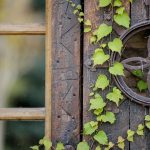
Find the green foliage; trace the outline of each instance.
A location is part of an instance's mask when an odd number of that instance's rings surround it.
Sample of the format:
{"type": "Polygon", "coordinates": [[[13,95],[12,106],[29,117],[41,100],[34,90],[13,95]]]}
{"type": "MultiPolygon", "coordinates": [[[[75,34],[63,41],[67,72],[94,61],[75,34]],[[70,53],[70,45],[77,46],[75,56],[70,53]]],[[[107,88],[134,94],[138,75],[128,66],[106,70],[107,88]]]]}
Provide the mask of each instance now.
{"type": "Polygon", "coordinates": [[[111,4],[112,0],[99,0],[99,7],[105,7],[111,4]]]}
{"type": "Polygon", "coordinates": [[[122,40],[121,42],[120,38],[115,38],[113,41],[108,43],[108,45],[109,49],[113,51],[114,52],[119,52],[117,53],[121,54],[121,52],[123,45],[122,40]]]}
{"type": "Polygon", "coordinates": [[[108,36],[112,31],[112,26],[109,26],[103,23],[103,24],[100,25],[97,30],[94,31],[93,34],[94,35],[97,37],[97,43],[99,41],[104,37],[108,36]]]}
{"type": "Polygon", "coordinates": [[[131,142],[133,142],[133,137],[135,133],[135,131],[129,130],[127,132],[127,140],[131,142]]]}
{"type": "Polygon", "coordinates": [[[122,6],[122,4],[121,0],[115,0],[114,3],[114,7],[118,7],[122,6]]]}
{"type": "Polygon", "coordinates": [[[137,87],[139,90],[141,92],[148,89],[148,85],[147,82],[146,82],[142,80],[140,80],[139,82],[138,80],[137,87]]]}
{"type": "Polygon", "coordinates": [[[149,130],[150,128],[150,115],[146,115],[145,118],[145,125],[149,130]]]}
{"type": "Polygon", "coordinates": [[[108,112],[107,110],[106,114],[98,116],[97,119],[97,121],[105,122],[109,122],[110,124],[114,124],[115,120],[116,120],[115,115],[113,112],[108,112]]]}
{"type": "Polygon", "coordinates": [[[132,73],[134,76],[141,78],[145,75],[144,74],[142,70],[133,70],[132,73]]]}
{"type": "Polygon", "coordinates": [[[103,130],[99,131],[94,137],[94,138],[99,144],[103,145],[107,145],[108,143],[108,138],[106,134],[103,130]]]}
{"type": "Polygon", "coordinates": [[[118,14],[114,15],[114,20],[117,24],[127,28],[129,28],[130,24],[130,18],[127,12],[123,12],[122,14],[118,14]]]}
{"type": "Polygon", "coordinates": [[[95,150],[101,150],[101,147],[99,146],[97,146],[95,150]]]}
{"type": "Polygon", "coordinates": [[[63,144],[64,143],[58,142],[56,146],[56,150],[65,150],[65,148],[63,144]]]}
{"type": "Polygon", "coordinates": [[[123,100],[123,96],[120,90],[115,87],[114,87],[112,92],[108,93],[106,97],[107,97],[107,99],[115,103],[116,103],[117,106],[119,106],[120,99],[121,100],[123,100]]]}
{"type": "Polygon", "coordinates": [[[109,150],[113,148],[114,147],[114,143],[110,142],[109,141],[108,146],[103,150],[109,150]]]}
{"type": "Polygon", "coordinates": [[[123,137],[119,136],[118,138],[118,142],[116,143],[118,143],[118,147],[122,150],[124,150],[125,146],[125,139],[123,137]]]}
{"type": "Polygon", "coordinates": [[[77,146],[77,150],[90,150],[90,148],[87,142],[83,141],[84,142],[80,142],[77,146]]]}
{"type": "Polygon", "coordinates": [[[115,62],[112,67],[109,68],[109,72],[113,75],[117,75],[124,76],[124,68],[123,64],[119,62],[115,62]]]}
{"type": "Polygon", "coordinates": [[[139,124],[138,127],[138,129],[136,131],[137,134],[141,136],[145,135],[144,134],[144,125],[143,124],[139,124]]]}
{"type": "Polygon", "coordinates": [[[94,66],[99,65],[101,65],[105,63],[110,57],[109,55],[105,54],[103,50],[99,48],[97,48],[94,53],[92,58],[94,65],[94,66]]]}
{"type": "Polygon", "coordinates": [[[98,128],[98,122],[92,121],[90,122],[85,123],[83,129],[84,129],[83,133],[85,134],[83,135],[90,135],[95,132],[98,128]]]}
{"type": "Polygon", "coordinates": [[[31,150],[39,150],[39,146],[36,145],[29,148],[33,149],[31,150]]]}
{"type": "Polygon", "coordinates": [[[106,76],[102,74],[100,74],[97,79],[95,85],[96,88],[98,89],[99,88],[103,90],[107,87],[108,87],[109,83],[109,81],[107,77],[108,76],[106,76]]]}
{"type": "Polygon", "coordinates": [[[96,110],[94,109],[98,110],[96,109],[101,109],[105,107],[106,105],[106,104],[103,99],[99,94],[95,94],[95,98],[91,99],[90,100],[90,110],[96,110]]]}

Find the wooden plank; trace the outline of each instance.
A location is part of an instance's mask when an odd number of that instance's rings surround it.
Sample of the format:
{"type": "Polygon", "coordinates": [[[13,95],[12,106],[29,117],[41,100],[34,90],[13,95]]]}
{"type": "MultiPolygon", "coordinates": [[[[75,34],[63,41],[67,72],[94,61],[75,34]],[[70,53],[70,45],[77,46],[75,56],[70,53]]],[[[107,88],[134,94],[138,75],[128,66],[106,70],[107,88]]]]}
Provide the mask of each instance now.
{"type": "Polygon", "coordinates": [[[45,118],[45,108],[0,108],[0,120],[44,120],[45,118]]]}
{"type": "MultiPolygon", "coordinates": [[[[52,104],[52,138],[53,142],[60,141],[64,142],[65,145],[69,145],[74,146],[79,142],[80,138],[80,100],[81,102],[80,95],[80,51],[81,53],[80,46],[80,25],[77,20],[77,18],[72,12],[73,10],[65,0],[62,1],[58,0],[53,0],[53,22],[54,26],[53,31],[53,39],[52,37],[53,43],[53,68],[52,75],[53,73],[52,104]]],[[[79,0],[75,2],[79,4],[79,0]]],[[[71,146],[66,146],[69,147],[71,146]]]]}
{"type": "Polygon", "coordinates": [[[51,115],[51,106],[52,90],[52,73],[51,75],[52,71],[52,26],[53,28],[52,23],[52,0],[46,0],[46,35],[45,46],[46,50],[45,51],[45,70],[46,68],[45,73],[45,107],[46,111],[45,124],[45,136],[50,138],[51,140],[51,120],[52,122],[51,115]]]}
{"type": "Polygon", "coordinates": [[[24,24],[20,25],[6,24],[0,24],[0,35],[44,35],[45,33],[45,25],[43,24],[24,24]]]}
{"type": "MultiPolygon", "coordinates": [[[[147,108],[142,106],[143,105],[136,104],[136,103],[131,101],[130,106],[130,128],[132,129],[136,129],[137,125],[142,122],[143,122],[143,117],[144,119],[145,113],[146,115],[148,111],[147,108]]],[[[146,18],[146,12],[144,4],[144,1],[142,0],[136,0],[138,1],[133,1],[133,2],[131,10],[131,17],[132,25],[136,25],[135,24],[140,22],[146,20],[147,16],[146,18]]],[[[150,140],[149,142],[150,135],[147,131],[142,139],[141,137],[137,137],[136,136],[135,141],[134,143],[130,143],[130,148],[131,150],[135,150],[139,149],[142,150],[146,150],[150,149],[150,140]]]]}
{"type": "MultiPolygon", "coordinates": [[[[84,73],[83,86],[83,123],[85,123],[92,120],[93,118],[92,114],[88,111],[89,109],[89,101],[90,85],[95,82],[97,75],[100,73],[107,75],[110,79],[110,76],[106,67],[104,70],[104,67],[98,68],[96,72],[92,72],[87,66],[87,62],[90,61],[91,55],[93,52],[95,47],[90,45],[89,40],[90,36],[91,35],[86,33],[84,36],[84,70],[83,75],[84,73]]],[[[129,128],[129,102],[130,101],[126,100],[120,105],[119,109],[113,105],[108,106],[108,109],[116,113],[117,122],[113,125],[106,124],[99,128],[103,128],[108,135],[110,140],[114,142],[118,141],[117,140],[117,137],[121,135],[122,136],[124,137],[128,128],[129,128]]],[[[84,7],[85,13],[85,20],[87,19],[91,20],[92,24],[94,24],[94,28],[103,22],[103,17],[104,19],[106,15],[107,16],[105,9],[103,9],[99,11],[96,6],[96,1],[93,2],[92,0],[85,0],[85,5],[84,3],[85,9],[84,7]]],[[[128,2],[126,1],[124,1],[125,6],[128,11],[130,10],[130,6],[128,2]]],[[[108,89],[100,93],[104,98],[105,100],[105,96],[108,91],[108,89]]],[[[126,149],[130,148],[129,147],[129,145],[127,142],[126,144],[126,149]]],[[[90,143],[92,141],[87,139],[89,138],[84,137],[82,138],[86,138],[90,143]]],[[[109,21],[106,23],[111,24],[111,20],[109,23],[109,21]]]]}

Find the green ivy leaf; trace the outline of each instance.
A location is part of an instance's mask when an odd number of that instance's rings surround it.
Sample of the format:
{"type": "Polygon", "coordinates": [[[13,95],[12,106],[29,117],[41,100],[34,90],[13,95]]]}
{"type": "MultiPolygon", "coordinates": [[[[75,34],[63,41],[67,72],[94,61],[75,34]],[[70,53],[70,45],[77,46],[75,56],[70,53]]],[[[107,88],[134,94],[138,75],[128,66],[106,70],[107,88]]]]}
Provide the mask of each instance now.
{"type": "Polygon", "coordinates": [[[145,124],[148,129],[150,129],[150,122],[146,122],[145,124]]]}
{"type": "Polygon", "coordinates": [[[140,80],[139,82],[138,80],[137,87],[139,90],[141,92],[148,89],[148,85],[147,82],[146,82],[142,80],[140,80]]]}
{"type": "Polygon", "coordinates": [[[146,115],[145,117],[145,121],[150,121],[150,115],[146,115]]]}
{"type": "Polygon", "coordinates": [[[76,9],[81,10],[82,10],[82,7],[79,3],[76,8],[76,9]]]}
{"type": "Polygon", "coordinates": [[[122,15],[125,9],[125,7],[121,7],[117,9],[116,8],[116,13],[122,15]]]}
{"type": "Polygon", "coordinates": [[[97,36],[91,36],[90,39],[90,44],[92,44],[96,43],[97,38],[95,37],[97,36]]]}
{"type": "Polygon", "coordinates": [[[95,85],[96,88],[99,88],[103,90],[107,87],[108,87],[109,83],[109,81],[106,75],[100,74],[97,79],[95,85]]]}
{"type": "Polygon", "coordinates": [[[82,13],[81,11],[79,14],[80,17],[83,17],[84,15],[83,11],[82,13]]]}
{"type": "Polygon", "coordinates": [[[58,142],[56,146],[56,150],[65,150],[65,148],[63,144],[64,143],[58,142]]]}
{"type": "Polygon", "coordinates": [[[85,27],[84,30],[85,33],[87,33],[91,31],[91,27],[85,27]]]}
{"type": "Polygon", "coordinates": [[[77,150],[90,150],[90,148],[87,142],[83,141],[84,142],[80,142],[77,146],[77,150]]]}
{"type": "Polygon", "coordinates": [[[107,111],[105,115],[102,115],[97,117],[97,121],[108,122],[112,124],[115,122],[116,118],[115,119],[115,114],[111,112],[109,112],[107,111]]]}
{"type": "Polygon", "coordinates": [[[45,148],[45,150],[48,150],[52,147],[52,143],[49,139],[45,137],[43,140],[43,144],[45,148]]]}
{"type": "Polygon", "coordinates": [[[115,38],[113,41],[108,43],[108,45],[109,49],[110,49],[114,52],[116,52],[121,53],[121,52],[123,45],[122,40],[121,42],[120,38],[115,38]]]}
{"type": "Polygon", "coordinates": [[[100,109],[101,109],[105,107],[106,105],[106,104],[103,99],[99,94],[95,94],[95,98],[94,99],[90,99],[90,110],[97,109],[95,110],[100,109]]]}
{"type": "Polygon", "coordinates": [[[98,128],[98,122],[90,121],[92,122],[89,122],[85,123],[83,129],[83,133],[86,135],[90,135],[95,132],[98,128]]]}
{"type": "Polygon", "coordinates": [[[100,115],[103,111],[103,108],[98,109],[94,110],[94,114],[96,115],[100,115]]]}
{"type": "Polygon", "coordinates": [[[111,92],[106,95],[107,99],[115,103],[116,103],[117,106],[119,106],[120,99],[121,100],[123,100],[123,95],[122,95],[120,90],[115,87],[114,87],[112,92],[111,92]]]}
{"type": "Polygon", "coordinates": [[[105,7],[109,5],[110,5],[112,0],[99,0],[99,7],[105,7]]]}
{"type": "Polygon", "coordinates": [[[122,63],[116,62],[115,62],[112,67],[109,68],[109,72],[114,75],[120,75],[124,76],[124,67],[122,63]]]}
{"type": "Polygon", "coordinates": [[[141,78],[145,75],[144,74],[142,70],[133,70],[132,73],[134,76],[141,78]]]}
{"type": "Polygon", "coordinates": [[[130,18],[127,12],[123,12],[122,14],[118,14],[114,15],[114,20],[117,24],[127,28],[129,28],[130,24],[130,18]]]}
{"type": "Polygon", "coordinates": [[[125,139],[120,136],[118,138],[118,147],[122,150],[124,150],[125,146],[125,142],[124,144],[125,139]]]}
{"type": "Polygon", "coordinates": [[[105,54],[103,50],[98,48],[99,49],[96,49],[93,55],[92,59],[94,63],[94,66],[99,65],[101,65],[107,61],[110,57],[109,55],[105,54]]]}
{"type": "Polygon", "coordinates": [[[101,147],[99,146],[97,146],[95,150],[101,150],[101,147]]]}
{"type": "Polygon", "coordinates": [[[99,144],[103,145],[107,145],[108,143],[108,138],[105,132],[101,130],[101,131],[98,132],[94,137],[94,138],[99,144]]]}
{"type": "Polygon", "coordinates": [[[143,136],[144,134],[144,125],[143,124],[139,124],[138,127],[137,131],[136,132],[138,135],[143,136]]]}
{"type": "Polygon", "coordinates": [[[112,26],[109,26],[103,23],[104,24],[101,24],[98,28],[98,29],[93,32],[93,35],[97,36],[97,42],[103,38],[104,37],[108,36],[112,31],[112,26]]]}
{"type": "Polygon", "coordinates": [[[90,20],[89,19],[87,20],[83,23],[87,26],[91,26],[92,25],[90,20]]]}
{"type": "Polygon", "coordinates": [[[39,146],[36,145],[29,148],[33,149],[31,150],[39,150],[39,146]]]}
{"type": "Polygon", "coordinates": [[[122,6],[122,2],[119,0],[115,0],[114,3],[114,7],[118,7],[122,6]]]}
{"type": "Polygon", "coordinates": [[[135,133],[134,131],[130,130],[128,130],[127,133],[127,140],[131,142],[133,142],[133,137],[135,133]]]}
{"type": "Polygon", "coordinates": [[[110,142],[108,143],[108,147],[107,147],[103,150],[109,150],[113,148],[114,147],[114,143],[110,142]]]}

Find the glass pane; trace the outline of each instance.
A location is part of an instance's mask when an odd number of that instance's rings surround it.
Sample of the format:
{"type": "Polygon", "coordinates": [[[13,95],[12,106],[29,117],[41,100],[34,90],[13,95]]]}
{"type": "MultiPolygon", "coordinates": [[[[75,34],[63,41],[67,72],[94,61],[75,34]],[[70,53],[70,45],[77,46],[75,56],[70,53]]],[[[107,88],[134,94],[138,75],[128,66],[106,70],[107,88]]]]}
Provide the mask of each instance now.
{"type": "Polygon", "coordinates": [[[44,122],[42,121],[10,121],[2,122],[1,120],[0,125],[0,149],[3,150],[26,150],[30,149],[29,147],[34,145],[37,144],[38,144],[39,139],[41,139],[44,135],[44,122]]]}
{"type": "Polygon", "coordinates": [[[0,89],[1,93],[0,94],[0,107],[40,107],[44,106],[44,94],[45,74],[45,55],[44,57],[45,49],[44,45],[45,41],[44,36],[0,36],[0,89]]]}
{"type": "Polygon", "coordinates": [[[0,0],[0,23],[27,23],[40,22],[44,22],[45,2],[45,0],[13,0],[0,0]]]}

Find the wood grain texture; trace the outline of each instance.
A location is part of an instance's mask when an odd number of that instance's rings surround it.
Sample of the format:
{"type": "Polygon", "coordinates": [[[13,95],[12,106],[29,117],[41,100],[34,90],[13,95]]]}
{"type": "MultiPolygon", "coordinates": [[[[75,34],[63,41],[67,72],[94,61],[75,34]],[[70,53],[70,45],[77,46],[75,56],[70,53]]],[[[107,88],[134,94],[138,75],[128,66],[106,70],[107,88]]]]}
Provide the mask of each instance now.
{"type": "MultiPolygon", "coordinates": [[[[89,42],[90,34],[86,33],[84,36],[84,67],[83,89],[83,123],[85,123],[94,119],[92,115],[88,110],[89,110],[89,101],[90,85],[95,82],[96,79],[98,74],[101,73],[106,75],[111,79],[109,72],[108,74],[108,69],[103,67],[99,67],[96,72],[91,71],[87,65],[88,62],[91,61],[91,57],[93,52],[94,52],[95,47],[91,45],[90,44],[89,42]]],[[[114,104],[109,105],[107,109],[112,111],[117,114],[116,115],[117,120],[115,124],[113,125],[106,124],[100,127],[101,128],[108,134],[110,140],[114,142],[116,142],[119,135],[125,137],[126,132],[129,127],[129,102],[130,101],[126,100],[120,105],[119,109],[113,105],[114,104]]],[[[97,6],[96,1],[89,0],[85,0],[84,2],[85,10],[85,19],[88,19],[92,21],[93,27],[94,28],[104,21],[102,20],[106,18],[104,17],[107,16],[112,13],[110,13],[104,9],[98,10],[97,6]]],[[[106,96],[106,93],[110,90],[108,89],[99,93],[103,96],[104,100],[106,96]]],[[[127,11],[130,12],[130,6],[128,2],[126,1],[124,1],[127,11]]],[[[111,24],[111,20],[105,20],[105,23],[110,24],[111,24]]],[[[88,137],[82,137],[87,140],[92,144],[91,140],[88,140],[88,137]]],[[[129,143],[126,143],[126,149],[129,149],[129,143]]],[[[94,150],[94,146],[92,149],[94,150]]]]}
{"type": "Polygon", "coordinates": [[[0,120],[44,120],[45,118],[45,108],[0,108],[0,120]]]}
{"type": "MultiPolygon", "coordinates": [[[[145,107],[141,105],[137,104],[136,103],[131,101],[130,106],[130,128],[134,130],[137,126],[139,123],[143,122],[144,116],[148,113],[148,109],[145,107]]],[[[143,0],[136,0],[138,1],[134,1],[131,8],[131,19],[132,25],[136,25],[135,24],[140,22],[146,20],[147,16],[146,15],[146,11],[145,7],[144,2],[143,0]]],[[[147,131],[146,130],[145,135],[143,138],[139,137],[136,137],[134,143],[130,143],[130,149],[133,150],[149,150],[150,148],[150,140],[149,142],[150,137],[150,133],[147,131]]]]}
{"type": "Polygon", "coordinates": [[[19,25],[15,24],[17,25],[9,24],[0,24],[0,35],[44,35],[45,33],[45,25],[43,24],[25,24],[19,25]]]}
{"type": "MultiPolygon", "coordinates": [[[[52,72],[53,76],[52,91],[52,139],[54,143],[57,141],[62,141],[66,145],[72,146],[74,147],[80,139],[80,118],[83,116],[80,116],[80,111],[81,107],[80,102],[80,53],[80,25],[77,20],[77,18],[72,12],[73,10],[68,3],[64,0],[60,1],[61,0],[53,0],[52,4],[53,8],[53,22],[54,26],[53,31],[53,47],[52,51],[53,61],[53,68],[52,72]]],[[[75,1],[78,3],[79,5],[79,1],[75,1]]]]}
{"type": "Polygon", "coordinates": [[[45,136],[51,139],[51,132],[52,128],[51,125],[52,119],[51,115],[52,97],[52,28],[53,30],[52,21],[52,0],[46,0],[46,32],[45,49],[46,47],[45,54],[45,85],[45,107],[46,111],[45,122],[45,136]]]}

